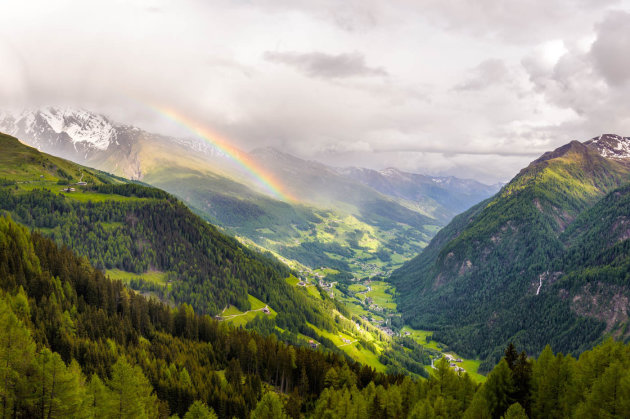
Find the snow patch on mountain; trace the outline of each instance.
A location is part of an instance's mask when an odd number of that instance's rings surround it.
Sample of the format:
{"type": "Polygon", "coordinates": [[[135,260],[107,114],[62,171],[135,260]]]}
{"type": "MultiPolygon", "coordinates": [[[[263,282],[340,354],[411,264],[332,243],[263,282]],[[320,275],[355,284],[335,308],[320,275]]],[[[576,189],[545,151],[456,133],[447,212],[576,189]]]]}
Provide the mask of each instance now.
{"type": "Polygon", "coordinates": [[[624,159],[630,159],[630,137],[624,137],[614,134],[603,134],[584,143],[588,146],[594,148],[605,158],[624,159]]]}
{"type": "Polygon", "coordinates": [[[44,119],[45,119],[53,130],[57,133],[65,132],[69,136],[73,143],[83,143],[99,150],[106,150],[112,142],[116,141],[116,132],[115,128],[104,116],[85,111],[79,110],[47,108],[39,112],[44,119]]]}
{"type": "Polygon", "coordinates": [[[78,144],[83,148],[101,150],[107,150],[111,143],[115,142],[117,135],[116,128],[108,119],[101,115],[77,109],[48,107],[40,110],[26,110],[16,113],[4,112],[0,114],[0,128],[12,135],[27,134],[35,145],[39,147],[45,142],[50,142],[52,133],[57,134],[56,138],[65,138],[73,143],[76,149],[78,144]]]}

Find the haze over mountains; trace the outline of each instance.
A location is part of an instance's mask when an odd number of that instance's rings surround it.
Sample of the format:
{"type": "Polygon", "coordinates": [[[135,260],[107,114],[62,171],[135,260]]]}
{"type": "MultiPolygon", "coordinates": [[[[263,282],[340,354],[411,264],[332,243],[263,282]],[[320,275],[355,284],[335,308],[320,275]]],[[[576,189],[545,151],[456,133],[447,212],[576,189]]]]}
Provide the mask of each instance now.
{"type": "Polygon", "coordinates": [[[490,186],[471,180],[410,174],[393,169],[379,171],[356,168],[336,168],[312,161],[306,161],[271,148],[253,150],[246,156],[277,178],[298,202],[283,202],[264,188],[257,179],[220,149],[200,139],[181,139],[152,134],[132,126],[118,124],[101,115],[74,109],[46,108],[16,114],[6,113],[0,116],[0,129],[43,151],[128,178],[141,180],[164,189],[180,197],[205,218],[263,247],[312,267],[323,265],[345,271],[367,264],[375,264],[386,269],[398,265],[420,251],[437,230],[456,214],[496,192],[498,185],[490,186]]]}

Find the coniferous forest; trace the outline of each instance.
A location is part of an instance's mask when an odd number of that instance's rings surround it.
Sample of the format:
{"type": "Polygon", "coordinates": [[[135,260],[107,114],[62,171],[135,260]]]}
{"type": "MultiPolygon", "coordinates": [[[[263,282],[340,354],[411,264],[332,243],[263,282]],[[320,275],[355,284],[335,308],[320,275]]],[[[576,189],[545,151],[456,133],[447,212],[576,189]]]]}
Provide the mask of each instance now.
{"type": "Polygon", "coordinates": [[[274,335],[267,337],[219,323],[207,316],[199,316],[185,303],[176,309],[138,295],[118,282],[107,279],[84,258],[38,234],[32,233],[5,216],[0,219],[0,276],[3,282],[0,303],[0,326],[3,331],[0,343],[0,405],[3,417],[110,417],[115,418],[150,417],[237,417],[272,418],[279,417],[348,418],[511,417],[628,417],[630,410],[630,346],[610,340],[576,358],[553,353],[548,346],[535,361],[509,345],[502,360],[493,368],[484,384],[475,384],[467,375],[454,372],[445,359],[439,360],[430,378],[415,381],[406,376],[381,374],[335,354],[280,343],[274,335]]]}

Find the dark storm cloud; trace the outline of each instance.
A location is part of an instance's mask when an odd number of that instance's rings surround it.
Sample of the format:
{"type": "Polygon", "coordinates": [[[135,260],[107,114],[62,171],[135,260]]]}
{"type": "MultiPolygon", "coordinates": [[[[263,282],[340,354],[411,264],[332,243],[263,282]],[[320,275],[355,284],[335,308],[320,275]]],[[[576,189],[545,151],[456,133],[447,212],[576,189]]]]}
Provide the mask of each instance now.
{"type": "Polygon", "coordinates": [[[386,76],[387,72],[381,68],[367,66],[365,58],[362,54],[356,52],[333,55],[320,52],[303,53],[295,52],[277,52],[267,51],[264,55],[265,59],[270,62],[279,63],[291,66],[310,77],[327,78],[367,77],[376,76],[386,76]]]}

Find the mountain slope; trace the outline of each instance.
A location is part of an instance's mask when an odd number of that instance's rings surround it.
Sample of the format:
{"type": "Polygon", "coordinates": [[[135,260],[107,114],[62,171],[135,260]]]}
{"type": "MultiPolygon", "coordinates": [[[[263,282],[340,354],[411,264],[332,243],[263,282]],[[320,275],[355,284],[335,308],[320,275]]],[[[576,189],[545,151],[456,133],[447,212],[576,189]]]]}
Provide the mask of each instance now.
{"type": "Polygon", "coordinates": [[[0,209],[10,212],[17,221],[41,231],[85,256],[101,269],[117,269],[134,273],[139,279],[152,272],[159,273],[159,281],[141,281],[135,285],[176,303],[188,302],[200,313],[216,314],[230,304],[244,311],[250,308],[248,293],[270,305],[279,313],[277,323],[296,331],[308,321],[328,329],[331,322],[308,296],[287,284],[285,279],[291,274],[286,266],[246,248],[190,212],[186,207],[166,192],[113,177],[37,151],[20,143],[17,139],[0,134],[0,179],[4,180],[0,193],[0,209]]]}
{"type": "Polygon", "coordinates": [[[226,229],[236,235],[287,258],[296,260],[310,268],[328,267],[361,275],[376,274],[399,266],[421,250],[440,227],[477,197],[488,197],[492,192],[472,183],[469,188],[482,191],[468,196],[466,183],[448,179],[435,191],[414,184],[422,178],[412,176],[406,183],[392,182],[388,188],[379,189],[338,169],[315,162],[306,161],[271,149],[259,149],[245,155],[284,184],[285,189],[298,198],[298,202],[283,202],[268,194],[249,173],[214,146],[199,139],[179,139],[152,134],[134,127],[117,124],[100,115],[80,110],[48,108],[40,110],[0,116],[0,127],[44,151],[113,173],[152,184],[174,194],[205,219],[226,229]],[[413,193],[401,192],[404,188],[411,189],[413,193]]]}
{"type": "MultiPolygon", "coordinates": [[[[392,274],[392,280],[398,288],[400,306],[407,321],[416,327],[438,329],[434,336],[467,355],[495,358],[504,344],[511,340],[534,353],[548,343],[563,351],[580,351],[597,340],[606,327],[604,323],[593,316],[584,316],[571,309],[568,295],[547,288],[548,283],[561,280],[571,266],[558,266],[558,261],[579,243],[565,238],[574,221],[614,189],[630,181],[630,168],[626,160],[606,158],[604,152],[589,142],[584,144],[574,141],[554,151],[546,153],[523,170],[494,197],[472,208],[456,218],[438,234],[421,254],[392,274]]],[[[592,224],[595,220],[587,220],[586,225],[592,224]]]]}

